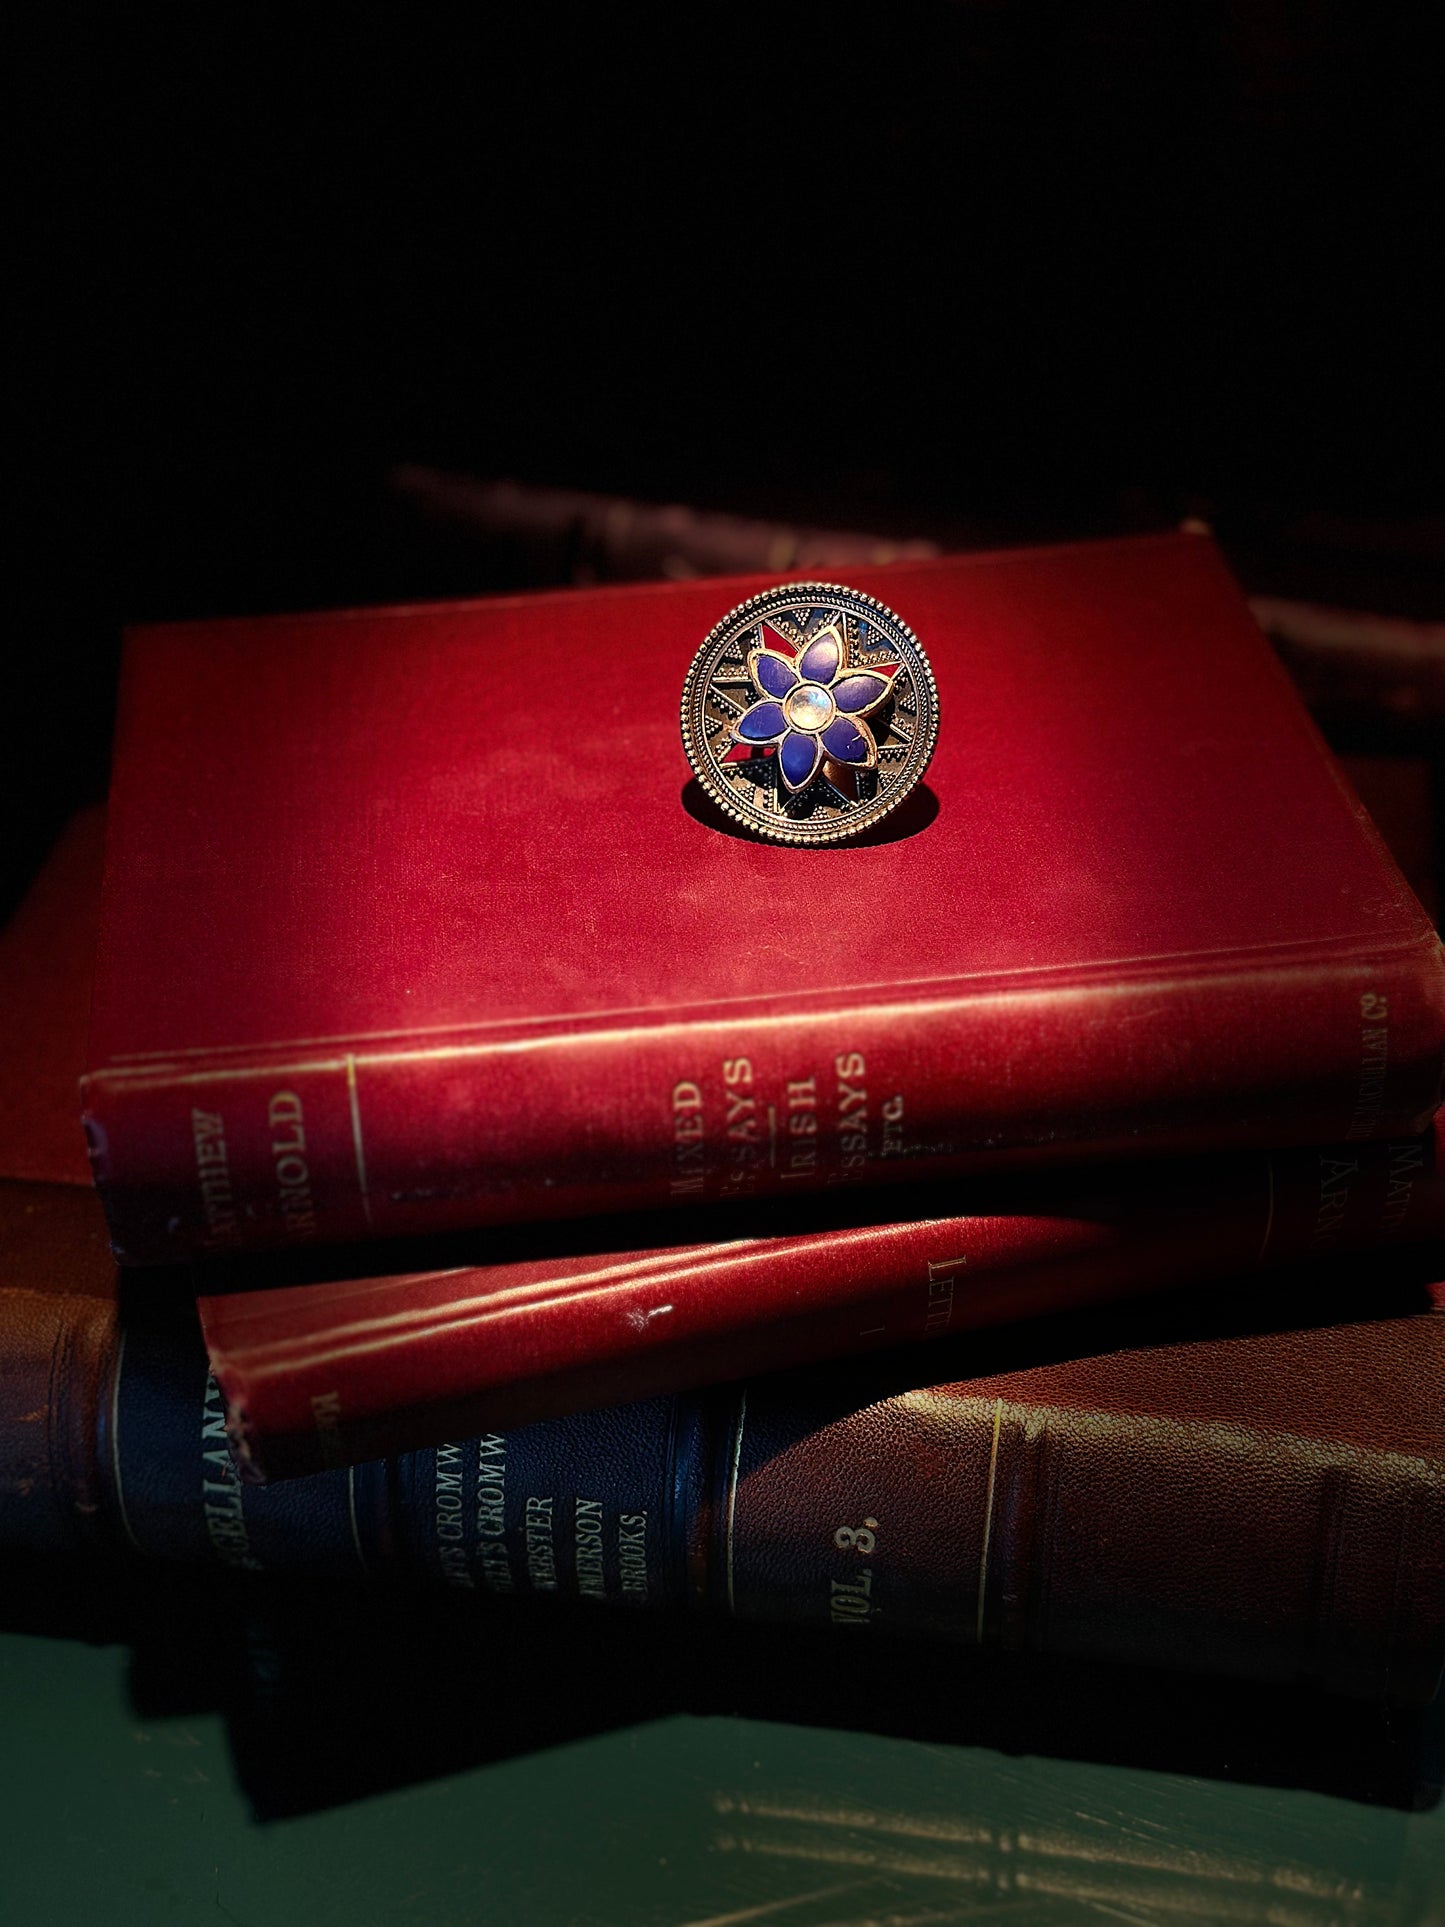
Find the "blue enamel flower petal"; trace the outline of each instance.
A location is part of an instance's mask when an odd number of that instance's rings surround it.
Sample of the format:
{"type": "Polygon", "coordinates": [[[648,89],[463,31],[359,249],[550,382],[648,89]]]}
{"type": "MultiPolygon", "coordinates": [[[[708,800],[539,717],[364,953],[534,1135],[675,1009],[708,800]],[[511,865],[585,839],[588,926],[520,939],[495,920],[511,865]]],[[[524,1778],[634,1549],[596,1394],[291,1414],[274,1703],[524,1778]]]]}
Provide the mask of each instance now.
{"type": "Polygon", "coordinates": [[[827,754],[838,762],[857,765],[873,766],[876,761],[876,745],[866,725],[847,716],[838,715],[821,734],[821,742],[827,754]]]}
{"type": "Polygon", "coordinates": [[[749,671],[763,695],[780,699],[786,696],[799,680],[797,671],[792,663],[782,655],[766,649],[758,649],[751,652],[748,662],[749,671]]]}
{"type": "Polygon", "coordinates": [[[841,651],[838,637],[831,631],[825,631],[810,643],[799,660],[798,667],[802,679],[828,685],[837,673],[841,660],[841,651]]]}
{"type": "Polygon", "coordinates": [[[770,743],[781,737],[788,727],[781,704],[775,701],[761,701],[747,711],[734,726],[735,734],[744,741],[755,743],[770,743]]]}
{"type": "Polygon", "coordinates": [[[846,714],[860,714],[875,706],[886,694],[890,686],[887,678],[871,672],[858,672],[845,677],[834,686],[832,693],[837,709],[846,714]]]}
{"type": "Polygon", "coordinates": [[[797,731],[791,731],[783,740],[779,750],[779,764],[785,784],[792,790],[799,790],[811,780],[820,758],[819,738],[797,731]]]}

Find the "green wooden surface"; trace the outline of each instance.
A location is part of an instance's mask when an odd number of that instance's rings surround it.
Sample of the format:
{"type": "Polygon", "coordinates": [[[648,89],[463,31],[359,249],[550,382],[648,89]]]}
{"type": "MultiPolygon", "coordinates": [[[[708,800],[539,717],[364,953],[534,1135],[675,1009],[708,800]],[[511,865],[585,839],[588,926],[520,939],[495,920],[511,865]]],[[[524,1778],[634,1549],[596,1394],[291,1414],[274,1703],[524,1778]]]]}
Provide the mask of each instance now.
{"type": "MultiPolygon", "coordinates": [[[[915,1927],[952,1921],[1272,1923],[1276,1927],[1445,1921],[1445,1822],[1433,1768],[1439,1720],[1384,1722],[1375,1710],[1160,1678],[986,1671],[918,1647],[864,1661],[834,1640],[811,1649],[761,1636],[605,1624],[601,1616],[561,1615],[542,1626],[417,1603],[341,1604],[335,1594],[248,1600],[175,1581],[58,1636],[15,1628],[0,1635],[4,1790],[2,1918],[45,1922],[568,1923],[570,1927],[710,1927],[758,1921],[785,1927],[915,1927]],[[246,1638],[273,1700],[258,1717],[238,1710],[236,1658],[246,1638]]],[[[7,1576],[11,1621],[45,1615],[14,1610],[25,1573],[7,1576]]],[[[71,1599],[82,1622],[94,1598],[71,1599]]]]}

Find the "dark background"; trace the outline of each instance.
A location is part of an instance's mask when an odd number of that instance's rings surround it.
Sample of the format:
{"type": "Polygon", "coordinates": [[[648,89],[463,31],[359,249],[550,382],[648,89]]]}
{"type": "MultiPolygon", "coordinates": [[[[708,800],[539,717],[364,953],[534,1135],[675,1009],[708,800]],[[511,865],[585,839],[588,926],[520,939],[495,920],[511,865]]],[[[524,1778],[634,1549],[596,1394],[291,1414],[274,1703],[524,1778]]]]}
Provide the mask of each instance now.
{"type": "MultiPolygon", "coordinates": [[[[623,32],[618,10],[480,9],[470,28],[345,13],[327,28],[223,4],[92,22],[54,12],[26,70],[7,304],[23,326],[7,370],[17,416],[9,619],[0,635],[0,912],[9,907],[72,807],[103,794],[120,629],[125,621],[507,587],[495,554],[442,545],[398,510],[387,476],[401,462],[972,545],[1167,526],[1188,513],[1211,519],[1248,588],[1406,615],[1445,618],[1445,474],[1441,461],[1441,65],[1415,10],[1301,0],[978,4],[672,11],[623,32]]],[[[680,1706],[818,1720],[831,1702],[826,1658],[751,1630],[706,1632],[703,1651],[666,1632],[519,1628],[500,1708],[470,1619],[370,1596],[262,1600],[164,1574],[78,1598],[72,1584],[10,1585],[4,1624],[133,1644],[133,1697],[142,1715],[227,1704],[240,1770],[259,1813],[333,1801],[680,1706]],[[556,1680],[545,1719],[528,1682],[556,1680]],[[239,1628],[261,1657],[241,1666],[239,1628]]],[[[1210,1682],[983,1669],[946,1700],[902,1658],[839,1714],[861,1727],[957,1737],[961,1702],[978,1743],[1301,1785],[1397,1806],[1420,1801],[1416,1736],[1371,1712],[1210,1682]]]]}
{"type": "Polygon", "coordinates": [[[230,6],[50,27],[32,68],[10,303],[28,326],[9,370],[20,413],[19,585],[3,650],[7,901],[76,800],[102,791],[117,641],[123,621],[501,587],[494,562],[446,560],[392,509],[385,477],[401,461],[977,545],[1212,519],[1249,587],[1406,614],[1443,615],[1440,313],[1427,282],[1440,254],[1440,63],[1405,9],[1257,0],[1223,4],[1049,6],[994,0],[919,8],[686,9],[625,29],[614,10],[480,9],[469,29],[411,17],[298,24],[230,6]]]}

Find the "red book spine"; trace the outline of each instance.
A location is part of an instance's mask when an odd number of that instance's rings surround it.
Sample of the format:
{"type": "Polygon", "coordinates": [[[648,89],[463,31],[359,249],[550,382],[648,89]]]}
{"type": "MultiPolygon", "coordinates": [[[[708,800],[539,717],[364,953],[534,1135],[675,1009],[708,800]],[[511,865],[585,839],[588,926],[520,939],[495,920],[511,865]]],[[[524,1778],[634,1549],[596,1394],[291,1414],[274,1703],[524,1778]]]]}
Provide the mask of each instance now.
{"type": "Polygon", "coordinates": [[[996,1182],[971,1212],[644,1252],[603,1251],[490,1265],[204,1293],[200,1312],[214,1371],[228,1403],[228,1428],[251,1478],[284,1477],[362,1461],[479,1431],[1158,1289],[1187,1285],[1316,1254],[1445,1234],[1445,1126],[1425,1137],[1031,1181],[1025,1203],[996,1182]]]}
{"type": "Polygon", "coordinates": [[[94,1071],[83,1087],[93,1165],[122,1262],[159,1262],[231,1249],[343,1242],[547,1218],[799,1192],[858,1182],[932,1178],[1013,1163],[1388,1137],[1424,1129],[1440,1097],[1445,965],[1434,933],[1384,953],[1289,963],[1270,953],[1190,962],[1177,978],[1048,972],[1043,981],[998,979],[932,999],[925,985],[892,1000],[811,1011],[806,1004],[665,1012],[612,1029],[560,1023],[383,1045],[330,1039],[302,1052],[209,1054],[94,1071]]]}

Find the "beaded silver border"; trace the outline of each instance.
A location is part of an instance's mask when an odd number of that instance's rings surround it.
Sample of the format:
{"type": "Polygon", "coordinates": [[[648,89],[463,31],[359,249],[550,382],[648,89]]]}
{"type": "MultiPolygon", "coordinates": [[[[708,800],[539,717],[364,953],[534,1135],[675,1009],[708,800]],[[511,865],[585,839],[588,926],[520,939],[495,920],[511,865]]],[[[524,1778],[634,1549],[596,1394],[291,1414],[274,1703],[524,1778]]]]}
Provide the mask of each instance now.
{"type": "Polygon", "coordinates": [[[939,705],[936,681],[926,652],[909,625],[894,610],[880,600],[842,584],[814,581],[781,584],[751,596],[728,611],[710,630],[694,656],[683,685],[681,708],[681,734],[688,761],[707,798],[726,816],[771,842],[799,845],[846,842],[876,825],[910,796],[931,763],[939,728],[939,705]],[[698,688],[718,643],[745,617],[749,626],[763,618],[769,610],[798,597],[844,597],[874,615],[880,627],[889,626],[907,647],[900,651],[919,688],[919,730],[910,749],[910,762],[918,758],[910,773],[841,821],[835,818],[827,828],[810,829],[806,824],[770,820],[762,811],[739,808],[732,791],[722,789],[712,773],[709,746],[696,740],[691,717],[698,688]]]}

